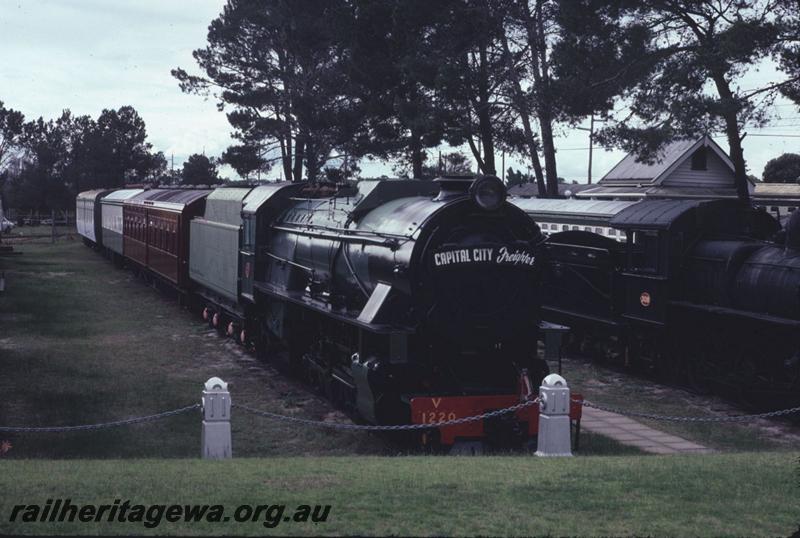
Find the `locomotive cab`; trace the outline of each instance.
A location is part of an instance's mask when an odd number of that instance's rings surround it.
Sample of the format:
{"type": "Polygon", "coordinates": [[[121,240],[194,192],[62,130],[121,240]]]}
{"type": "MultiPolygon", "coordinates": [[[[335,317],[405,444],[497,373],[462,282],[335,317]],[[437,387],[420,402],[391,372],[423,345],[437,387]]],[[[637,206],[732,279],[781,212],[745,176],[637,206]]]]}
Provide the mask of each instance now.
{"type": "MultiPolygon", "coordinates": [[[[624,317],[634,321],[663,327],[667,322],[670,301],[682,300],[690,286],[686,283],[687,265],[695,257],[687,260],[686,253],[693,248],[704,248],[700,240],[715,237],[732,239],[744,234],[766,237],[776,231],[774,220],[768,218],[762,213],[743,206],[738,200],[655,200],[641,202],[622,211],[610,220],[610,224],[624,231],[627,235],[626,250],[626,264],[621,274],[625,308],[624,317]]],[[[732,255],[731,260],[742,258],[746,250],[732,255]]],[[[695,276],[702,271],[691,271],[695,276]]]]}

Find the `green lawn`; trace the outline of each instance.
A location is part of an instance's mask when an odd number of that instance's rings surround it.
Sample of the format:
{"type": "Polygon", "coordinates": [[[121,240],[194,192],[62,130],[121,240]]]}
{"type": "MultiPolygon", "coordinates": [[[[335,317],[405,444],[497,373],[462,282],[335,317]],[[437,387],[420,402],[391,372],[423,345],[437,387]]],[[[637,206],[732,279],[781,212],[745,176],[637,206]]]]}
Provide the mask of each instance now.
{"type": "MultiPolygon", "coordinates": [[[[102,422],[150,414],[199,402],[204,381],[215,375],[229,381],[234,401],[273,411],[314,419],[347,420],[297,382],[261,365],[231,341],[219,337],[196,315],[179,306],[178,302],[141,283],[130,271],[119,269],[73,236],[50,245],[49,239],[15,243],[16,256],[0,257],[0,271],[5,271],[7,288],[0,296],[0,390],[4,400],[0,408],[0,425],[70,425],[102,422]]],[[[9,441],[13,446],[3,458],[90,458],[193,457],[199,454],[200,415],[196,412],[148,424],[102,431],[61,434],[0,434],[0,442],[9,441]]],[[[393,450],[379,437],[358,433],[337,433],[279,424],[239,413],[233,422],[234,449],[240,456],[382,454],[393,450]]],[[[34,233],[37,228],[25,227],[16,230],[34,233]]]]}
{"type": "Polygon", "coordinates": [[[270,534],[288,535],[347,534],[370,535],[637,535],[676,536],[788,536],[799,527],[800,509],[797,469],[799,453],[777,453],[648,457],[644,456],[547,459],[520,456],[471,458],[437,457],[349,457],[238,459],[224,462],[193,460],[57,461],[0,461],[0,533],[94,534],[270,534]],[[141,523],[9,523],[12,505],[37,503],[56,498],[70,498],[73,504],[111,504],[116,499],[137,504],[222,504],[229,515],[241,504],[286,504],[290,513],[301,504],[329,504],[332,508],[327,523],[283,523],[271,530],[256,522],[164,522],[154,529],[145,529],[141,523]]]}

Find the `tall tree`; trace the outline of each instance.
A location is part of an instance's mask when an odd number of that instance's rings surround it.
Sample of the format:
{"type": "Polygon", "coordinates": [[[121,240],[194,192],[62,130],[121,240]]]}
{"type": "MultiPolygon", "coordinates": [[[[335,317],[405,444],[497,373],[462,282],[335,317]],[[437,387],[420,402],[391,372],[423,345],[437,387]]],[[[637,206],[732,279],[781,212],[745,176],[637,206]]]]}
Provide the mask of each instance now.
{"type": "Polygon", "coordinates": [[[117,110],[103,110],[97,122],[89,116],[75,116],[67,109],[55,120],[38,119],[24,124],[17,143],[21,151],[23,164],[19,173],[11,179],[7,190],[15,207],[40,210],[70,207],[77,193],[87,189],[122,186],[126,182],[137,182],[157,178],[166,169],[166,160],[161,153],[151,154],[151,144],[146,142],[146,131],[144,122],[132,107],[123,107],[117,110]]]}
{"type": "MultiPolygon", "coordinates": [[[[115,183],[123,180],[127,183],[142,181],[147,175],[154,163],[151,153],[152,145],[146,141],[147,136],[145,123],[136,110],[130,106],[123,106],[117,110],[109,109],[103,110],[97,120],[97,130],[95,144],[99,143],[106,151],[106,161],[102,163],[104,167],[104,172],[110,175],[109,181],[115,183]]],[[[96,144],[93,149],[98,149],[96,144]]]]}
{"type": "Polygon", "coordinates": [[[46,121],[41,118],[25,124],[22,138],[25,154],[25,162],[19,174],[11,178],[7,190],[10,200],[10,204],[19,209],[42,211],[65,208],[74,203],[74,195],[70,190],[65,180],[65,171],[71,162],[74,139],[71,134],[75,119],[67,109],[57,120],[46,121]]]}
{"type": "Polygon", "coordinates": [[[220,183],[216,164],[213,159],[209,159],[207,156],[200,154],[192,154],[183,165],[182,172],[182,179],[181,183],[185,185],[211,185],[220,183]]]}
{"type": "Polygon", "coordinates": [[[6,167],[12,158],[18,155],[22,145],[22,139],[24,127],[24,118],[23,114],[12,109],[5,108],[4,104],[0,100],[0,186],[2,186],[3,176],[6,167]]]}
{"type": "Polygon", "coordinates": [[[411,177],[422,178],[426,149],[439,145],[443,140],[446,110],[437,100],[435,89],[436,78],[443,61],[431,40],[433,28],[447,12],[448,1],[432,2],[425,0],[387,0],[379,2],[368,0],[354,0],[352,4],[352,27],[344,41],[347,45],[343,57],[349,85],[349,98],[358,102],[364,128],[356,132],[348,147],[350,154],[358,156],[369,155],[381,158],[400,157],[401,161],[409,163],[411,177]]]}
{"type": "Polygon", "coordinates": [[[230,165],[242,178],[260,177],[260,174],[268,172],[272,167],[272,163],[269,161],[268,150],[264,150],[261,145],[252,144],[246,144],[232,145],[224,151],[220,159],[220,163],[230,165]]]}
{"type": "MultiPolygon", "coordinates": [[[[517,0],[513,3],[512,18],[508,26],[513,28],[512,21],[521,28],[521,33],[527,46],[523,48],[527,77],[532,83],[530,87],[530,102],[538,120],[542,150],[544,156],[547,196],[554,197],[558,195],[558,181],[556,153],[553,128],[558,116],[558,95],[554,88],[551,61],[554,38],[556,3],[550,0],[517,0]]],[[[529,124],[527,101],[519,88],[520,84],[516,77],[513,81],[515,86],[514,99],[515,108],[524,125],[529,124]]],[[[525,126],[525,137],[541,194],[541,168],[535,150],[537,145],[530,132],[530,127],[525,126]]]]}
{"type": "Polygon", "coordinates": [[[788,77],[781,86],[781,91],[783,95],[794,101],[800,109],[800,1],[794,0],[778,0],[777,15],[780,22],[780,42],[776,56],[780,68],[788,77]]]}
{"type": "Polygon", "coordinates": [[[710,132],[724,131],[728,141],[730,156],[735,168],[737,192],[742,200],[749,200],[746,164],[742,144],[746,125],[761,125],[767,121],[767,106],[784,82],[744,90],[737,82],[752,66],[772,53],[780,39],[779,24],[775,16],[776,0],[734,1],[700,0],[620,0],[608,8],[608,3],[594,0],[575,2],[564,0],[560,4],[563,11],[569,12],[569,20],[578,25],[583,33],[579,42],[588,56],[584,65],[596,58],[603,64],[602,52],[616,49],[619,37],[643,43],[636,57],[598,79],[583,78],[582,86],[607,93],[605,85],[618,86],[624,81],[619,93],[629,98],[631,116],[602,130],[597,137],[602,143],[621,146],[637,153],[645,159],[653,159],[657,149],[667,141],[676,138],[692,138],[710,132]],[[615,24],[621,32],[607,36],[599,35],[586,20],[602,20],[601,29],[615,24]]]}
{"type": "MultiPolygon", "coordinates": [[[[529,158],[534,169],[537,186],[540,197],[547,197],[547,188],[539,155],[541,148],[540,140],[534,128],[535,114],[531,91],[524,88],[524,82],[531,81],[527,75],[528,70],[532,64],[524,60],[529,49],[519,45],[519,26],[514,24],[513,19],[509,19],[505,25],[502,37],[503,57],[507,75],[507,82],[509,101],[522,126],[521,132],[517,129],[510,129],[505,132],[505,141],[511,150],[524,155],[529,158]]],[[[522,179],[515,176],[515,181],[522,179]]],[[[513,185],[509,178],[509,186],[513,185]]]]}
{"type": "Polygon", "coordinates": [[[763,182],[778,183],[795,183],[800,181],[800,154],[792,153],[785,153],[776,158],[772,159],[766,163],[762,176],[763,182]]]}
{"type": "Polygon", "coordinates": [[[296,181],[302,179],[305,164],[309,179],[315,179],[333,149],[350,136],[350,129],[358,127],[349,110],[353,103],[342,97],[342,90],[348,86],[339,63],[340,56],[339,33],[347,22],[345,4],[318,0],[295,2],[288,0],[229,0],[222,12],[209,26],[207,47],[194,51],[194,57],[206,76],[194,76],[179,68],[172,71],[184,92],[216,95],[221,109],[230,107],[228,118],[241,143],[250,147],[267,145],[278,156],[270,158],[281,163],[284,177],[296,181]]]}
{"type": "Polygon", "coordinates": [[[432,41],[440,61],[437,83],[441,106],[449,108],[450,113],[447,125],[447,141],[455,146],[467,143],[481,172],[485,174],[497,174],[495,154],[499,136],[510,120],[508,109],[501,94],[506,68],[502,44],[505,3],[485,0],[462,0],[448,3],[448,11],[443,19],[436,24],[432,41]]]}

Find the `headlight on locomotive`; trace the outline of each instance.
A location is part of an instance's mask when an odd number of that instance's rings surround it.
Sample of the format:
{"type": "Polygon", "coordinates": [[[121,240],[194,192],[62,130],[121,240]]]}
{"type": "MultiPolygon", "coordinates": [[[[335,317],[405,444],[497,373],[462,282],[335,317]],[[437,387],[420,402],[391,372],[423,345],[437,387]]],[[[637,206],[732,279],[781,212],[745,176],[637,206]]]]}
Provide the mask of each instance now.
{"type": "Polygon", "coordinates": [[[475,180],[470,187],[469,193],[474,202],[483,209],[489,211],[494,211],[500,208],[506,199],[507,193],[506,188],[500,179],[495,176],[484,176],[475,180]]]}

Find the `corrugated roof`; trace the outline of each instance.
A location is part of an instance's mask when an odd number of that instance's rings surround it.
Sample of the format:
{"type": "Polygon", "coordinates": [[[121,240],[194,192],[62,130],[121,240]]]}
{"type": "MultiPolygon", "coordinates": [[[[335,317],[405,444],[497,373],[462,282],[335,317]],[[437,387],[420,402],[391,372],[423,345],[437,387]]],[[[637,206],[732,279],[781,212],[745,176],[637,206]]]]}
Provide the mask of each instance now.
{"type": "Polygon", "coordinates": [[[187,205],[207,196],[211,191],[207,189],[151,189],[143,192],[126,200],[127,204],[147,205],[149,206],[180,210],[187,205]]]}
{"type": "Polygon", "coordinates": [[[224,223],[238,226],[242,224],[241,213],[244,199],[252,189],[251,187],[241,188],[226,188],[217,188],[210,193],[206,199],[204,218],[209,221],[224,223]]]}
{"type": "Polygon", "coordinates": [[[648,200],[633,204],[613,217],[610,221],[611,226],[619,228],[632,228],[667,229],[678,218],[687,212],[710,200],[648,200]]]}
{"type": "Polygon", "coordinates": [[[98,195],[108,192],[108,189],[96,189],[82,192],[77,195],[77,199],[92,199],[92,200],[96,199],[98,195]]]}
{"type": "Polygon", "coordinates": [[[584,200],[567,199],[513,198],[509,201],[527,213],[533,215],[544,215],[548,214],[561,215],[578,215],[604,218],[609,218],[637,202],[633,201],[584,200]]]}
{"type": "Polygon", "coordinates": [[[594,198],[633,198],[638,199],[655,198],[737,198],[736,191],[732,189],[720,188],[688,187],[660,187],[656,186],[638,187],[633,185],[629,186],[606,187],[601,186],[582,192],[577,195],[579,199],[594,198]]]}
{"type": "Polygon", "coordinates": [[[753,195],[755,197],[777,197],[800,198],[800,185],[796,184],[774,183],[756,183],[753,195]]]}
{"type": "Polygon", "coordinates": [[[257,212],[261,205],[281,189],[294,185],[296,185],[298,189],[302,187],[302,183],[294,183],[287,181],[282,181],[258,186],[251,190],[244,200],[243,210],[249,213],[253,213],[257,212]]]}
{"type": "MultiPolygon", "coordinates": [[[[508,189],[509,194],[516,196],[534,197],[538,197],[538,185],[534,182],[527,183],[519,184],[513,186],[508,189]]],[[[559,183],[558,186],[559,195],[564,196],[574,196],[581,191],[595,187],[593,185],[582,183],[559,183]]]]}
{"type": "Polygon", "coordinates": [[[143,189],[120,189],[112,192],[103,198],[103,203],[107,202],[120,201],[124,201],[145,191],[143,189]]]}
{"type": "Polygon", "coordinates": [[[665,145],[657,155],[655,161],[651,164],[639,161],[637,155],[629,154],[610,170],[600,181],[604,182],[622,180],[648,182],[652,182],[667,170],[691,148],[696,144],[697,140],[687,139],[673,142],[665,145]]]}

